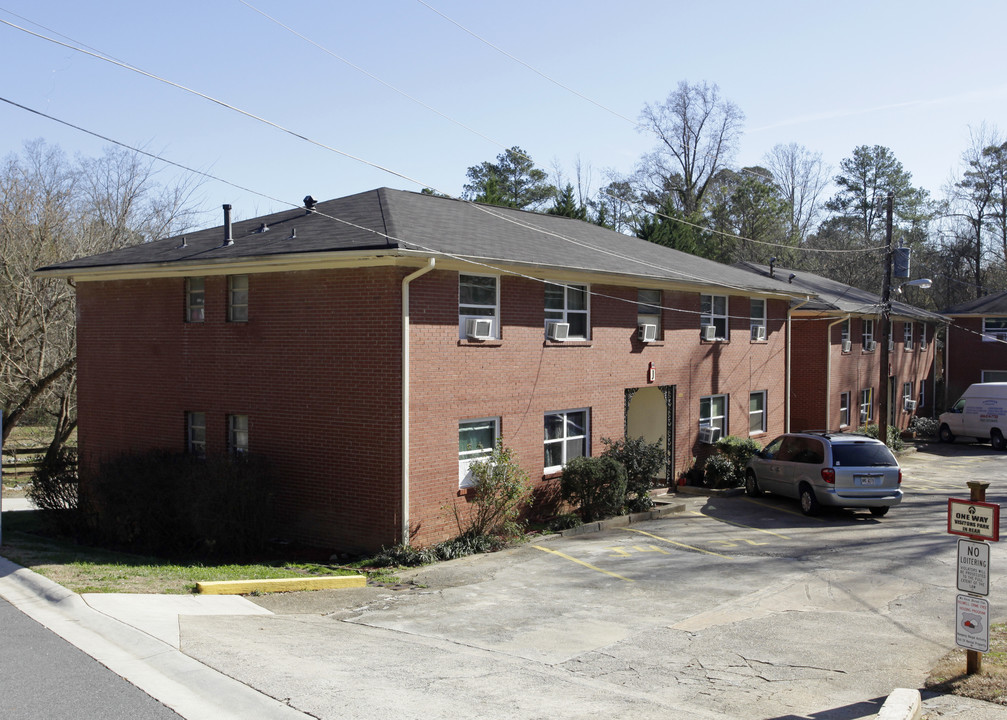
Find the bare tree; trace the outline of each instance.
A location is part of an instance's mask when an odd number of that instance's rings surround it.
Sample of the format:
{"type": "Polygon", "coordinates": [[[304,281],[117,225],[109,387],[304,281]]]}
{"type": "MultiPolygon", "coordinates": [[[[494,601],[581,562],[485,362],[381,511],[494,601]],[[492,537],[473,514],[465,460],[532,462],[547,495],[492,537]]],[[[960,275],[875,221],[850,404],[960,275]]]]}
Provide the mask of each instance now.
{"type": "Polygon", "coordinates": [[[62,151],[39,140],[26,144],[22,155],[8,157],[0,170],[0,408],[3,420],[3,440],[28,413],[43,410],[51,415],[54,432],[50,450],[56,452],[76,428],[75,297],[73,289],[66,281],[37,277],[33,271],[42,266],[138,243],[186,229],[196,216],[191,197],[199,183],[180,183],[163,189],[156,183],[153,161],[123,149],[108,149],[101,158],[68,160],[62,151]]]}
{"type": "Polygon", "coordinates": [[[704,196],[712,179],[732,158],[741,134],[744,115],[735,104],[720,97],[718,86],[705,83],[691,85],[683,80],[663,103],[645,105],[640,117],[640,130],[652,133],[658,140],[657,147],[641,159],[637,175],[641,195],[656,206],[669,194],[676,198],[679,209],[687,216],[694,216],[701,209],[704,196]]]}
{"type": "Polygon", "coordinates": [[[821,214],[820,195],[828,183],[831,169],[823,163],[821,153],[812,152],[805,147],[796,143],[775,145],[765,156],[765,162],[779,190],[790,216],[790,240],[796,244],[804,242],[812,229],[817,223],[821,214]]]}

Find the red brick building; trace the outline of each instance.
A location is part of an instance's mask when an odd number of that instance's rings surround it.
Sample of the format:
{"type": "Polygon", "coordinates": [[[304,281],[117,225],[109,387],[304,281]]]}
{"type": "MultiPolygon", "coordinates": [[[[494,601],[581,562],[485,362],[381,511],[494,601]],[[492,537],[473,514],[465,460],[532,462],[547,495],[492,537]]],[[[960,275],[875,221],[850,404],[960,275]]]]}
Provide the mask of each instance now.
{"type": "Polygon", "coordinates": [[[450,505],[466,502],[467,465],[501,437],[542,490],[555,486],[564,462],[575,456],[600,454],[604,437],[640,436],[665,443],[671,479],[691,465],[702,425],[744,437],[770,438],[786,429],[786,322],[791,299],[809,300],[806,289],[616,233],[581,221],[386,189],[381,189],[241,222],[218,227],[41,269],[41,274],[72,279],[77,287],[79,450],[83,478],[105,458],[151,448],[204,453],[251,451],[271,458],[278,486],[275,512],[290,539],[331,547],[369,549],[401,542],[407,532],[421,545],[457,534],[450,505]]]}
{"type": "MultiPolygon", "coordinates": [[[[881,317],[882,298],[878,295],[807,272],[744,263],[739,265],[766,277],[781,279],[814,298],[806,302],[796,301],[792,309],[791,388],[791,430],[854,430],[861,425],[878,423],[882,352],[881,317]]],[[[890,315],[888,423],[905,430],[913,415],[932,416],[934,401],[934,363],[936,355],[935,331],[947,318],[894,300],[890,315]]]]}
{"type": "Polygon", "coordinates": [[[948,394],[948,403],[954,403],[966,388],[973,383],[1007,381],[1007,290],[954,306],[943,312],[952,319],[948,332],[946,367],[948,394]]]}

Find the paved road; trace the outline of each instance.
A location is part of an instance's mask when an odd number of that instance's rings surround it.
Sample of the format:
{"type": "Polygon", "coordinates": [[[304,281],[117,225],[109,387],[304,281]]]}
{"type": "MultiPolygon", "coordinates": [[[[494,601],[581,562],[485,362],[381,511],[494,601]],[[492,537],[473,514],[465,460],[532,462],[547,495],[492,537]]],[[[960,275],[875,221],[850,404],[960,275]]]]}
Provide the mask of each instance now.
{"type": "Polygon", "coordinates": [[[0,653],[0,717],[16,720],[50,720],[54,718],[72,718],[83,720],[179,720],[179,716],[96,661],[0,599],[0,625],[2,636],[0,653]]]}
{"type": "MultiPolygon", "coordinates": [[[[920,687],[932,663],[953,647],[955,539],[944,532],[947,497],[967,497],[966,479],[992,479],[990,501],[1006,503],[1004,457],[980,446],[939,447],[904,458],[906,501],[881,520],[865,512],[833,511],[816,518],[802,517],[796,503],[773,497],[692,498],[680,516],[593,534],[534,542],[508,552],[470,558],[409,573],[415,589],[298,593],[258,599],[278,615],[249,618],[181,618],[182,649],[195,658],[319,718],[359,718],[388,715],[403,718],[579,718],[597,714],[641,718],[857,718],[872,714],[895,687],[920,687]]],[[[993,617],[1007,616],[1007,607],[995,600],[1007,591],[1007,547],[993,546],[993,617]]]]}

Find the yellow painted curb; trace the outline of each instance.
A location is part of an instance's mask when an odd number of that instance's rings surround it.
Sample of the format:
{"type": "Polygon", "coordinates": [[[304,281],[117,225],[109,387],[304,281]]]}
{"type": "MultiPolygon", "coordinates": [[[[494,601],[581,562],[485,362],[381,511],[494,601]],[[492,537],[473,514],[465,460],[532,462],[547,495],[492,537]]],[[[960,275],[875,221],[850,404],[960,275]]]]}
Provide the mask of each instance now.
{"type": "Polygon", "coordinates": [[[308,590],[331,589],[366,587],[366,577],[361,575],[356,576],[327,576],[252,580],[201,582],[196,584],[196,593],[217,595],[230,594],[249,594],[253,592],[287,592],[308,590]]]}

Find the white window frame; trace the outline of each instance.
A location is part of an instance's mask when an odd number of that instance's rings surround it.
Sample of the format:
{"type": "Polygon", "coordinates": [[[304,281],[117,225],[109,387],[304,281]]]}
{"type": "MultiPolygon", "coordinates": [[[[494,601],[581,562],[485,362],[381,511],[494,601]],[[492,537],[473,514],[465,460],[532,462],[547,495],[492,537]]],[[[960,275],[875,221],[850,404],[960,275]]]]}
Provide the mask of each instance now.
{"type": "Polygon", "coordinates": [[[590,314],[590,286],[585,284],[552,282],[546,282],[545,287],[545,301],[544,305],[545,327],[547,331],[550,322],[561,322],[570,324],[569,340],[589,340],[591,335],[590,314]],[[571,299],[575,297],[575,293],[583,293],[583,309],[572,307],[571,299]],[[550,296],[554,299],[557,294],[561,294],[562,300],[562,308],[556,307],[552,308],[548,307],[550,296]],[[576,333],[575,323],[570,321],[583,315],[584,327],[584,332],[580,334],[576,333]]]}
{"type": "Polygon", "coordinates": [[[478,461],[484,460],[491,456],[500,437],[500,417],[487,417],[463,420],[458,422],[459,438],[459,490],[474,486],[474,481],[471,471],[471,465],[478,461]],[[463,450],[461,444],[461,435],[465,426],[481,426],[489,426],[492,432],[492,441],[489,447],[480,446],[463,450]]]}
{"type": "Polygon", "coordinates": [[[749,411],[749,435],[751,436],[765,433],[767,428],[767,391],[750,392],[749,411]],[[757,398],[761,399],[761,405],[758,410],[752,411],[752,401],[757,398]],[[753,429],[753,420],[758,419],[758,429],[753,429]]]}
{"type": "Polygon", "coordinates": [[[868,343],[875,340],[874,335],[874,319],[864,318],[862,321],[862,349],[866,350],[868,343]]]}
{"type": "Polygon", "coordinates": [[[925,404],[925,394],[926,380],[922,378],[919,382],[919,389],[918,402],[917,404],[918,408],[923,408],[925,404]]]}
{"type": "Polygon", "coordinates": [[[228,452],[235,455],[246,454],[249,452],[249,416],[244,414],[232,414],[228,416],[228,452]]]}
{"type": "Polygon", "coordinates": [[[729,296],[701,294],[700,299],[700,326],[713,325],[718,329],[715,335],[715,341],[728,341],[730,332],[729,311],[729,296]],[[723,309],[717,308],[718,301],[722,301],[723,309]]]}
{"type": "Polygon", "coordinates": [[[466,325],[468,319],[490,319],[492,327],[491,335],[492,339],[500,339],[499,319],[500,313],[500,276],[474,273],[459,273],[458,293],[459,339],[467,339],[466,325]],[[473,302],[464,302],[463,297],[463,286],[468,278],[493,279],[493,289],[494,299],[492,305],[473,302]]]}
{"type": "Polygon", "coordinates": [[[249,312],[249,275],[230,275],[228,279],[228,321],[236,323],[248,322],[249,312]]]}
{"type": "Polygon", "coordinates": [[[700,398],[699,420],[699,427],[715,427],[721,429],[721,437],[727,437],[729,428],[729,395],[725,394],[718,394],[716,395],[704,396],[700,398]],[[722,414],[714,414],[716,409],[714,406],[717,401],[723,403],[722,414]]]}
{"type": "Polygon", "coordinates": [[[850,426],[850,391],[842,391],[840,395],[839,407],[840,425],[841,428],[850,426]]]}
{"type": "Polygon", "coordinates": [[[904,410],[907,401],[912,401],[913,387],[913,383],[908,381],[903,383],[902,392],[902,404],[904,410]]]}
{"type": "Polygon", "coordinates": [[[186,413],[186,451],[199,457],[206,457],[206,413],[190,411],[186,413]]]}
{"type": "Polygon", "coordinates": [[[543,436],[544,440],[543,455],[544,474],[561,471],[570,459],[579,455],[571,456],[569,452],[569,443],[576,441],[581,441],[581,456],[590,457],[590,408],[579,408],[545,413],[543,419],[543,436]],[[547,421],[551,417],[557,417],[561,418],[562,435],[551,438],[546,436],[547,421]],[[583,426],[581,434],[570,434],[571,427],[570,416],[576,413],[583,413],[583,426]],[[561,464],[546,465],[547,452],[550,447],[556,445],[560,447],[561,464]]]}
{"type": "Polygon", "coordinates": [[[920,340],[920,350],[924,352],[927,348],[927,327],[926,323],[921,323],[920,340]]]}
{"type": "Polygon", "coordinates": [[[767,321],[767,301],[763,298],[750,298],[750,329],[763,328],[768,336],[767,321]],[[761,304],[761,314],[756,314],[756,308],[761,304]]]}
{"type": "Polygon", "coordinates": [[[873,387],[861,389],[860,395],[859,416],[861,426],[870,423],[873,419],[873,387]]]}
{"type": "Polygon", "coordinates": [[[840,325],[840,331],[841,335],[840,339],[840,343],[851,341],[851,322],[850,318],[846,318],[840,325]]]}
{"type": "Polygon", "coordinates": [[[983,317],[983,342],[998,342],[997,335],[1002,335],[1007,334],[1007,317],[998,316],[994,317],[983,317]]]}
{"type": "Polygon", "coordinates": [[[981,370],[981,382],[985,383],[990,382],[1007,382],[1007,370],[981,370]]]}
{"type": "Polygon", "coordinates": [[[914,323],[910,322],[906,322],[903,324],[904,330],[904,351],[912,351],[914,344],[914,323]]]}
{"type": "Polygon", "coordinates": [[[186,322],[191,323],[201,323],[205,321],[205,277],[190,277],[186,279],[186,322]]]}
{"type": "Polygon", "coordinates": [[[656,335],[658,340],[662,339],[662,317],[663,291],[657,289],[641,288],[638,290],[637,313],[637,326],[648,324],[654,324],[657,330],[656,335]],[[645,294],[655,294],[657,296],[645,297],[645,294]]]}

